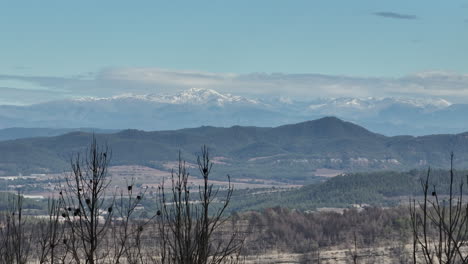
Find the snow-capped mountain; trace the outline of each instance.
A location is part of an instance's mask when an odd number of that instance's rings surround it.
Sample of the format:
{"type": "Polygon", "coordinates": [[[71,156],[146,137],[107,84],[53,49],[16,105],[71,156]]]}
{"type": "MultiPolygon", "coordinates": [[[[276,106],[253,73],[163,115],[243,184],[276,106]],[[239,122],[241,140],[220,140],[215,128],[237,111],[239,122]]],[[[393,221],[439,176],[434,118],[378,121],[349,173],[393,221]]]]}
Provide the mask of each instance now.
{"type": "Polygon", "coordinates": [[[274,126],[305,121],[327,116],[334,116],[363,126],[373,131],[388,135],[407,134],[417,135],[437,133],[450,133],[468,131],[468,104],[453,104],[443,99],[434,98],[422,99],[396,98],[326,98],[296,101],[286,97],[270,98],[249,98],[205,89],[194,88],[174,94],[148,94],[144,95],[126,94],[102,98],[87,97],[61,101],[57,101],[27,106],[0,106],[0,128],[15,127],[47,127],[56,128],[79,127],[93,127],[105,129],[118,129],[131,128],[149,130],[159,130],[174,129],[207,125],[226,127],[236,125],[261,126],[274,126]]]}
{"type": "Polygon", "coordinates": [[[448,107],[453,104],[443,99],[420,99],[398,98],[376,98],[372,97],[364,98],[348,98],[337,98],[323,99],[320,103],[312,104],[308,107],[313,110],[316,109],[323,109],[340,108],[347,109],[366,110],[370,110],[379,111],[393,105],[401,105],[429,110],[433,110],[442,109],[448,107]]]}
{"type": "Polygon", "coordinates": [[[145,95],[125,94],[105,98],[87,97],[74,99],[78,101],[86,102],[95,101],[129,100],[138,100],[158,103],[171,104],[191,104],[195,105],[200,104],[215,104],[221,106],[225,104],[239,103],[250,104],[258,104],[258,101],[239,96],[235,96],[228,93],[226,94],[222,94],[212,89],[192,88],[173,95],[165,95],[149,94],[145,95]]]}

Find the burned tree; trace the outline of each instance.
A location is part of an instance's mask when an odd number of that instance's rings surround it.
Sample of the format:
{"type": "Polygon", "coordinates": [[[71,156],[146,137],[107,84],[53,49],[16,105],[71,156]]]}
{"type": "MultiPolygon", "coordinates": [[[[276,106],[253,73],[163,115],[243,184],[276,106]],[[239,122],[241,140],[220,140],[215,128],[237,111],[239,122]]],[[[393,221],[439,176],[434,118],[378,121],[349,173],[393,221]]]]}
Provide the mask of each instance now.
{"type": "Polygon", "coordinates": [[[60,221],[61,214],[62,208],[60,200],[50,199],[48,201],[48,213],[47,218],[39,221],[38,226],[39,238],[38,242],[39,250],[38,259],[39,263],[49,263],[53,264],[55,263],[59,263],[60,255],[66,254],[66,247],[63,246],[64,226],[60,221]]]}
{"type": "Polygon", "coordinates": [[[439,263],[468,263],[468,253],[462,248],[467,245],[468,229],[468,204],[463,202],[463,192],[464,186],[462,178],[457,182],[453,166],[454,156],[452,152],[450,159],[450,179],[448,194],[447,196],[441,195],[438,191],[435,185],[429,186],[431,172],[429,168],[425,179],[421,181],[423,196],[423,200],[417,203],[414,199],[410,203],[410,210],[411,224],[413,235],[413,262],[417,263],[419,247],[423,262],[428,264],[439,263]]]}
{"type": "Polygon", "coordinates": [[[8,195],[9,205],[11,206],[7,212],[2,215],[2,226],[0,229],[0,263],[5,263],[26,264],[30,258],[32,241],[31,243],[32,235],[32,231],[26,223],[26,219],[23,214],[23,197],[19,190],[16,195],[8,195]]]}
{"type": "Polygon", "coordinates": [[[106,200],[106,190],[110,183],[110,178],[108,174],[108,169],[110,158],[110,152],[107,147],[102,147],[98,145],[94,136],[92,142],[84,157],[78,154],[71,159],[71,164],[72,172],[65,179],[65,187],[60,193],[60,198],[63,206],[62,217],[66,219],[68,233],[64,239],[64,243],[68,244],[67,246],[71,253],[72,257],[76,262],[80,263],[80,260],[84,259],[86,263],[93,264],[107,257],[108,252],[103,251],[104,246],[103,243],[110,227],[110,222],[113,211],[113,205],[114,201],[113,196],[106,200]]]}
{"type": "Polygon", "coordinates": [[[123,259],[125,259],[124,263],[133,264],[139,263],[144,264],[146,261],[143,249],[142,233],[146,225],[153,220],[154,216],[144,219],[137,220],[133,219],[134,214],[137,207],[142,200],[146,192],[146,189],[136,190],[133,178],[129,184],[128,181],[125,190],[121,190],[119,199],[116,199],[115,206],[115,212],[111,226],[112,231],[110,236],[112,248],[110,249],[113,253],[112,259],[112,263],[121,263],[123,259]]]}
{"type": "Polygon", "coordinates": [[[227,218],[223,215],[232,197],[233,188],[228,175],[228,184],[226,195],[223,200],[219,200],[218,193],[219,189],[214,189],[213,185],[209,183],[209,176],[213,165],[210,160],[208,149],[203,146],[202,155],[198,159],[198,168],[203,179],[203,185],[198,187],[198,200],[193,199],[195,191],[190,188],[189,177],[185,163],[180,157],[177,170],[172,172],[171,187],[167,194],[163,183],[160,189],[160,208],[157,221],[159,229],[161,247],[160,262],[164,264],[176,264],[239,263],[239,255],[244,239],[236,232],[223,232],[223,225],[227,218]],[[216,207],[217,202],[221,203],[216,207]]]}
{"type": "Polygon", "coordinates": [[[19,194],[9,203],[13,205],[11,210],[1,215],[0,230],[0,263],[9,263],[24,264],[33,259],[39,263],[84,263],[88,264],[107,263],[116,263],[140,264],[152,263],[203,264],[238,263],[240,251],[244,240],[228,223],[224,213],[232,197],[233,187],[228,176],[228,185],[224,196],[218,195],[218,190],[208,181],[212,167],[207,148],[202,148],[202,154],[198,159],[198,167],[202,177],[202,185],[192,191],[189,182],[189,175],[183,162],[179,157],[179,169],[172,173],[172,185],[166,194],[163,183],[160,189],[160,208],[153,216],[139,218],[134,216],[147,190],[135,188],[133,180],[117,195],[117,189],[109,190],[111,179],[108,171],[111,153],[106,146],[99,146],[94,138],[84,154],[77,154],[70,160],[71,172],[64,177],[57,201],[50,198],[46,217],[26,222],[23,215],[22,198],[19,194]],[[150,222],[156,223],[156,229],[146,225],[150,222]],[[153,243],[161,246],[155,248],[153,243]]]}

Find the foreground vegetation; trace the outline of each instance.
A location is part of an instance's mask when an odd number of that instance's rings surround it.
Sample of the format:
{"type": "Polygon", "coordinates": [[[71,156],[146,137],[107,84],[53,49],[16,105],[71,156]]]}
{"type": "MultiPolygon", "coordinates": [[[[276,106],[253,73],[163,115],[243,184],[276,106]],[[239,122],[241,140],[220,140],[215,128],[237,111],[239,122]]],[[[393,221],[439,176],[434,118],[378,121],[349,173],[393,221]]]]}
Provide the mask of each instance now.
{"type": "Polygon", "coordinates": [[[173,171],[168,191],[164,183],[159,186],[157,209],[153,214],[143,216],[136,214],[146,193],[146,189],[138,189],[132,180],[124,190],[113,190],[108,172],[111,153],[106,147],[100,146],[94,138],[86,152],[76,154],[71,160],[71,172],[63,180],[56,198],[49,199],[47,214],[43,217],[25,216],[23,208],[23,198],[19,192],[15,195],[8,194],[3,196],[7,201],[8,209],[0,214],[0,263],[9,263],[24,264],[32,261],[40,263],[155,263],[168,264],[175,263],[200,264],[237,263],[244,239],[236,230],[224,230],[225,217],[224,213],[230,201],[233,189],[229,183],[225,197],[218,197],[218,192],[208,181],[212,166],[207,148],[202,148],[201,155],[197,161],[203,184],[194,190],[188,182],[189,175],[184,162],[179,158],[178,170],[173,171]],[[198,196],[198,200],[194,201],[190,196],[198,196]]]}
{"type": "MultiPolygon", "coordinates": [[[[407,207],[400,207],[385,209],[374,207],[370,207],[363,209],[347,209],[342,212],[304,212],[276,207],[255,212],[246,212],[232,215],[220,224],[215,232],[211,243],[215,245],[221,241],[243,241],[242,250],[232,255],[238,260],[250,256],[268,254],[275,252],[304,254],[304,258],[315,258],[320,252],[335,248],[340,249],[345,249],[350,260],[355,249],[370,248],[376,252],[379,247],[388,246],[400,251],[393,253],[409,259],[410,252],[406,251],[403,246],[411,242],[411,223],[407,207]]],[[[110,232],[100,238],[104,252],[114,252],[125,241],[124,249],[120,258],[127,261],[139,256],[132,263],[161,263],[161,243],[167,233],[161,232],[162,225],[159,225],[160,215],[151,221],[140,218],[116,221],[116,217],[109,228],[110,232]],[[124,228],[127,223],[128,227],[127,235],[124,228]]],[[[55,230],[48,219],[24,218],[25,224],[21,232],[25,239],[20,241],[28,260],[40,258],[48,254],[50,258],[44,258],[41,263],[63,263],[62,258],[72,256],[72,238],[73,228],[67,226],[66,221],[60,220],[55,230]],[[50,255],[56,256],[56,262],[51,262],[50,255]],[[56,229],[56,240],[47,234],[54,234],[56,229]],[[53,247],[57,252],[51,253],[53,247]]],[[[115,263],[116,254],[112,253],[106,256],[112,259],[109,263],[115,263]]],[[[200,263],[178,261],[168,263],[200,263]]],[[[165,242],[175,241],[173,236],[165,242]]],[[[58,219],[62,219],[63,215],[57,215],[58,219]]],[[[3,233],[3,237],[8,237],[8,233],[3,233]]],[[[22,263],[13,261],[4,263],[22,263]]],[[[303,263],[314,263],[310,260],[303,263]]]]}
{"type": "Polygon", "coordinates": [[[339,176],[322,183],[291,190],[246,190],[235,193],[228,175],[228,186],[223,190],[214,188],[208,181],[213,166],[207,148],[203,147],[197,161],[202,184],[197,187],[191,185],[186,164],[179,154],[178,165],[169,181],[161,184],[152,203],[146,197],[147,189],[130,180],[125,188],[113,188],[107,171],[112,154],[105,145],[100,147],[94,138],[87,151],[78,153],[70,161],[71,172],[59,181],[57,196],[48,200],[45,216],[29,214],[25,209],[41,209],[40,205],[24,199],[21,194],[2,193],[1,197],[3,210],[0,215],[0,263],[108,263],[215,264],[244,262],[248,256],[278,252],[302,254],[301,263],[321,262],[320,252],[332,249],[345,249],[351,263],[361,263],[364,257],[361,249],[365,249],[368,255],[382,247],[390,247],[399,263],[468,263],[467,245],[468,229],[468,206],[463,199],[466,193],[464,172],[456,172],[453,168],[454,155],[452,154],[450,171],[427,171],[422,178],[421,171],[366,173],[339,176]],[[325,211],[314,210],[329,205],[347,205],[350,209],[325,211]],[[249,208],[250,199],[256,199],[257,211],[235,212],[238,207],[249,208]],[[398,204],[406,196],[406,204],[385,209],[376,206],[398,204]],[[153,204],[152,208],[141,211],[144,204],[153,204]],[[275,203],[283,206],[258,209],[275,203]],[[225,216],[231,206],[231,217],[225,216]],[[232,199],[240,201],[231,204],[232,199]]]}

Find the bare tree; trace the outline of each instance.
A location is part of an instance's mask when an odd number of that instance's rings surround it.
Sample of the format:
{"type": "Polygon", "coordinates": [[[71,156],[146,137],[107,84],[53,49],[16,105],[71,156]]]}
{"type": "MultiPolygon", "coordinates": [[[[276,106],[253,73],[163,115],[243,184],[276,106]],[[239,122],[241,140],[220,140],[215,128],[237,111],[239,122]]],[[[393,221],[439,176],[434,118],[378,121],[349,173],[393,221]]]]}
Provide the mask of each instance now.
{"type": "Polygon", "coordinates": [[[164,264],[175,263],[179,264],[236,263],[240,262],[239,254],[243,243],[243,238],[235,231],[228,233],[222,230],[226,219],[223,215],[232,197],[233,188],[228,175],[228,185],[225,196],[222,200],[217,196],[219,189],[214,189],[213,185],[209,183],[209,177],[213,165],[210,160],[208,150],[205,145],[202,149],[202,155],[198,159],[198,167],[203,179],[203,185],[198,187],[198,200],[192,199],[188,173],[184,162],[179,155],[178,170],[172,172],[171,183],[171,188],[166,195],[164,182],[160,190],[160,202],[161,210],[157,213],[160,215],[158,220],[161,246],[160,262],[164,264]]]}
{"type": "Polygon", "coordinates": [[[26,220],[23,214],[23,197],[19,190],[16,195],[11,195],[7,196],[10,207],[8,211],[3,216],[3,225],[0,230],[1,239],[0,252],[0,263],[27,264],[31,251],[31,230],[27,230],[26,220]]]}
{"type": "Polygon", "coordinates": [[[108,256],[108,252],[102,250],[105,246],[103,244],[110,226],[111,217],[113,213],[114,196],[110,196],[106,201],[106,190],[110,183],[110,178],[108,174],[108,169],[110,158],[110,152],[106,146],[102,147],[98,145],[94,136],[92,142],[84,158],[79,154],[72,158],[71,163],[72,173],[65,178],[66,187],[60,192],[60,196],[63,206],[62,216],[66,219],[67,226],[70,233],[66,239],[68,247],[71,251],[74,260],[79,263],[84,259],[85,263],[94,264],[108,256]]]}
{"type": "Polygon", "coordinates": [[[420,203],[413,200],[410,204],[410,212],[413,235],[413,262],[417,263],[418,245],[420,248],[424,263],[443,263],[447,264],[456,263],[468,263],[468,254],[461,249],[466,246],[468,234],[468,204],[463,204],[463,181],[460,181],[457,187],[453,166],[454,155],[452,153],[450,157],[450,180],[448,197],[444,197],[439,194],[435,185],[432,186],[432,192],[429,191],[430,185],[429,186],[431,170],[428,169],[425,180],[421,180],[421,184],[423,193],[423,199],[420,203]],[[458,192],[454,190],[458,188],[458,192]]]}
{"type": "Polygon", "coordinates": [[[354,231],[353,234],[353,250],[349,249],[349,253],[351,258],[351,262],[352,264],[356,264],[360,262],[358,260],[360,257],[358,251],[358,247],[356,231],[354,231]]]}
{"type": "Polygon", "coordinates": [[[112,227],[112,232],[111,236],[113,249],[112,263],[119,264],[125,257],[126,263],[133,264],[141,264],[146,262],[145,255],[143,251],[142,238],[142,233],[145,227],[155,216],[153,216],[143,220],[138,220],[134,219],[134,214],[136,209],[140,204],[146,192],[146,189],[137,191],[136,192],[133,178],[130,183],[127,183],[127,189],[121,191],[119,199],[116,200],[115,207],[116,214],[115,214],[111,225],[112,227]]]}
{"type": "MultiPolygon", "coordinates": [[[[48,201],[48,217],[44,220],[40,220],[38,224],[38,228],[39,238],[38,242],[39,248],[39,263],[49,263],[53,264],[58,262],[59,255],[58,251],[64,236],[64,227],[62,223],[60,223],[60,219],[62,207],[60,200],[50,199],[48,201]]],[[[65,252],[60,252],[63,254],[65,252]]]]}
{"type": "Polygon", "coordinates": [[[202,156],[198,158],[198,166],[203,179],[203,184],[193,191],[199,195],[191,195],[189,176],[184,163],[179,157],[179,170],[172,173],[172,187],[166,194],[163,183],[160,189],[160,208],[154,216],[137,219],[135,215],[136,209],[140,204],[147,190],[135,189],[134,180],[127,184],[126,190],[122,190],[118,199],[115,191],[109,191],[110,179],[108,172],[110,152],[106,146],[99,146],[94,137],[85,154],[77,154],[71,158],[71,173],[66,175],[57,200],[53,199],[49,200],[47,217],[26,223],[23,213],[23,199],[19,192],[10,203],[14,207],[3,215],[0,224],[0,263],[26,264],[30,260],[31,246],[36,242],[34,260],[40,263],[84,263],[88,264],[107,263],[145,264],[150,263],[204,264],[239,263],[241,250],[244,239],[228,223],[224,213],[232,197],[233,187],[228,176],[228,185],[223,197],[218,197],[218,190],[208,182],[212,167],[207,147],[202,147],[202,156]],[[155,238],[151,234],[156,231],[161,239],[156,241],[162,246],[158,254],[147,250],[153,250],[148,239],[155,238]],[[157,216],[157,230],[145,227],[157,216]],[[33,233],[37,240],[32,241],[33,233]]]}

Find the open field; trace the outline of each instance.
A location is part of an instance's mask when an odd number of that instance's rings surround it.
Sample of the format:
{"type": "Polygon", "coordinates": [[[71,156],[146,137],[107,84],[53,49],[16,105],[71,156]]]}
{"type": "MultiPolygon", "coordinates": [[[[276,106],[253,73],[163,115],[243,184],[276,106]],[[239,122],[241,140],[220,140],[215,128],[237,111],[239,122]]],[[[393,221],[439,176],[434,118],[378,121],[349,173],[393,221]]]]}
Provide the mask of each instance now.
{"type": "MultiPolygon", "coordinates": [[[[112,176],[112,187],[119,188],[125,187],[132,181],[142,188],[155,189],[165,181],[168,185],[171,177],[171,171],[177,163],[175,162],[164,163],[166,170],[162,170],[138,165],[126,165],[109,167],[109,175],[112,176]]],[[[60,181],[70,172],[63,173],[39,174],[25,176],[21,175],[0,177],[2,179],[12,181],[23,181],[22,185],[11,184],[7,187],[13,192],[18,188],[22,188],[25,195],[36,199],[45,198],[53,196],[55,191],[58,191],[58,186],[64,183],[60,181]],[[32,188],[23,188],[28,186],[32,188]]],[[[262,180],[242,177],[244,178],[231,178],[231,183],[235,189],[261,189],[268,188],[285,189],[302,187],[301,185],[291,184],[273,180],[262,180]]],[[[198,186],[204,182],[201,178],[190,176],[189,180],[194,191],[198,191],[198,186]]],[[[225,180],[210,180],[210,183],[222,189],[227,187],[229,183],[226,176],[225,180]]],[[[198,169],[195,164],[186,164],[196,173],[198,169]]]]}
{"type": "Polygon", "coordinates": [[[345,172],[341,170],[337,170],[322,168],[318,168],[320,169],[315,170],[314,174],[315,176],[326,177],[334,177],[340,175],[344,173],[345,172]]]}

